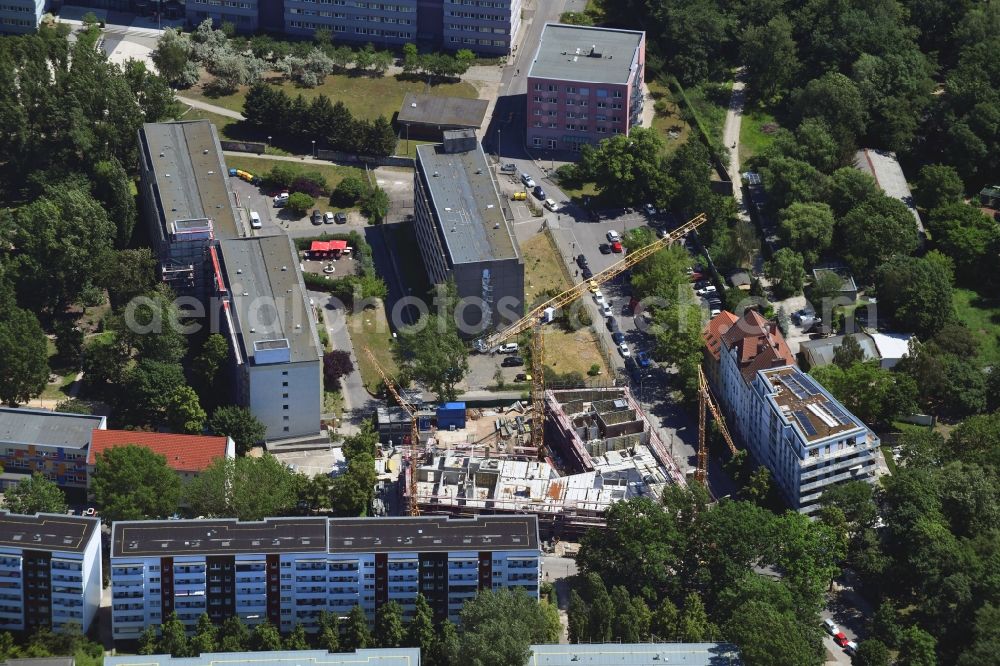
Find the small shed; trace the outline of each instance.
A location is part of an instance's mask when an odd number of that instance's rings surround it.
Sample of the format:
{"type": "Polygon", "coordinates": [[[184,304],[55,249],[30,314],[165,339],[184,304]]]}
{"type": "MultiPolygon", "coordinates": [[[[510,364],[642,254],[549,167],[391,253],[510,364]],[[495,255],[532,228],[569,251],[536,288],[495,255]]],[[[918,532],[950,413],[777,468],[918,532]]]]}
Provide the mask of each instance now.
{"type": "Polygon", "coordinates": [[[984,187],[979,193],[979,198],[981,205],[991,208],[1000,209],[1000,185],[992,185],[994,186],[984,187]]]}
{"type": "Polygon", "coordinates": [[[742,291],[750,291],[752,282],[751,277],[747,271],[741,270],[736,270],[731,273],[728,278],[730,283],[733,287],[742,291]]]}
{"type": "Polygon", "coordinates": [[[857,302],[858,290],[853,277],[845,267],[839,266],[827,266],[813,269],[813,277],[817,282],[823,274],[832,273],[838,275],[842,281],[842,285],[838,295],[848,299],[852,302],[857,302]]]}
{"type": "Polygon", "coordinates": [[[443,132],[448,130],[465,129],[478,130],[483,124],[488,106],[488,100],[462,98],[406,93],[396,121],[405,138],[439,141],[443,139],[443,132]]]}
{"type": "Polygon", "coordinates": [[[437,408],[437,426],[439,430],[448,429],[461,429],[465,428],[466,416],[466,403],[462,402],[449,402],[437,408]]]}

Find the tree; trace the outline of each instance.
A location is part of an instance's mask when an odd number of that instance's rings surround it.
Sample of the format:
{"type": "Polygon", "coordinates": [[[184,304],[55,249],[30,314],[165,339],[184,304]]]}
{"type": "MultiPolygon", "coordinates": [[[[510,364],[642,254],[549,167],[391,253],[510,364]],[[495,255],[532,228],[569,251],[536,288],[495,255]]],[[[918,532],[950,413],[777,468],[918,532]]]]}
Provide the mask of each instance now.
{"type": "Polygon", "coordinates": [[[152,655],[157,653],[157,640],[156,629],[154,625],[147,625],[140,634],[137,640],[137,654],[142,655],[152,655]]]}
{"type": "Polygon", "coordinates": [[[936,666],[937,662],[936,652],[936,640],[930,634],[916,626],[911,626],[903,632],[900,645],[898,658],[895,663],[899,666],[936,666]]]}
{"type": "Polygon", "coordinates": [[[906,375],[881,368],[876,361],[854,363],[845,369],[836,364],[814,368],[809,372],[854,414],[866,424],[887,424],[898,415],[911,413],[915,410],[918,388],[912,379],[906,375]]]}
{"type": "Polygon", "coordinates": [[[315,199],[311,196],[302,192],[294,192],[288,197],[287,206],[294,214],[303,215],[311,208],[315,205],[315,199]]]}
{"type": "Polygon", "coordinates": [[[195,376],[197,385],[203,402],[209,401],[213,403],[218,399],[217,394],[221,391],[220,378],[220,372],[224,367],[229,357],[229,346],[226,338],[216,332],[206,338],[198,355],[192,365],[192,372],[195,376]]]}
{"type": "Polygon", "coordinates": [[[865,133],[867,115],[863,99],[855,83],[848,77],[837,72],[829,72],[809,82],[796,96],[795,105],[800,118],[817,117],[825,122],[838,145],[842,155],[849,155],[855,150],[857,138],[865,133]]]}
{"type": "Polygon", "coordinates": [[[679,624],[679,612],[675,604],[668,598],[662,598],[653,616],[651,628],[652,632],[652,637],[654,641],[672,641],[679,640],[680,633],[679,624]]]}
{"type": "Polygon", "coordinates": [[[384,648],[395,648],[402,647],[406,633],[403,625],[402,608],[398,602],[390,601],[379,606],[376,612],[374,636],[377,637],[378,646],[384,648]]]}
{"type": "Polygon", "coordinates": [[[352,651],[368,647],[374,643],[368,625],[368,620],[364,611],[360,606],[356,605],[352,609],[349,614],[342,639],[341,646],[344,651],[352,651]]]}
{"type": "Polygon", "coordinates": [[[597,147],[585,144],[581,148],[581,156],[578,166],[582,178],[597,183],[603,198],[612,204],[640,205],[645,202],[650,202],[659,207],[666,207],[676,192],[677,184],[668,175],[662,154],[663,142],[658,132],[645,128],[634,128],[628,136],[617,135],[600,142],[597,147]]]}
{"type": "Polygon", "coordinates": [[[39,395],[44,389],[49,377],[47,342],[37,318],[34,314],[17,306],[9,289],[0,285],[0,400],[6,405],[14,407],[39,395]]]}
{"type": "Polygon", "coordinates": [[[794,295],[801,292],[805,277],[804,263],[802,255],[789,248],[781,248],[774,254],[772,258],[765,266],[765,273],[769,279],[777,283],[778,292],[785,296],[794,295]]]}
{"type": "Polygon", "coordinates": [[[421,648],[421,654],[428,654],[435,640],[432,610],[423,594],[417,593],[413,617],[407,627],[404,646],[421,648]]]}
{"type": "MultiPolygon", "coordinates": [[[[178,363],[142,359],[124,373],[121,389],[115,396],[121,419],[131,425],[148,425],[162,421],[166,416],[170,398],[178,389],[185,387],[183,369],[178,363]]],[[[88,370],[85,362],[84,370],[88,370]]]]}
{"type": "Polygon", "coordinates": [[[157,282],[157,261],[150,248],[121,249],[114,253],[114,260],[110,262],[101,276],[100,283],[108,292],[112,307],[121,308],[135,297],[153,290],[157,282]]]}
{"type": "Polygon", "coordinates": [[[194,636],[192,638],[190,643],[192,656],[216,652],[218,649],[218,629],[213,623],[207,613],[203,613],[199,617],[194,636]]]}
{"type": "Polygon", "coordinates": [[[931,211],[926,225],[933,239],[935,247],[954,260],[957,275],[962,282],[978,288],[997,285],[999,281],[992,277],[992,273],[989,269],[989,263],[1000,249],[1000,232],[996,223],[975,207],[960,201],[955,203],[946,204],[931,211]]]}
{"type": "Polygon", "coordinates": [[[550,642],[551,638],[549,633],[550,623],[546,621],[545,612],[540,603],[520,589],[513,591],[504,589],[499,591],[484,590],[465,604],[461,612],[463,631],[460,640],[463,661],[484,666],[504,666],[527,663],[530,653],[529,644],[550,642]]]}
{"type": "Polygon", "coordinates": [[[916,185],[914,198],[917,205],[927,211],[931,211],[947,205],[961,203],[964,190],[964,184],[954,167],[938,164],[929,164],[921,168],[916,185]]]}
{"type": "Polygon", "coordinates": [[[589,627],[589,608],[575,589],[570,591],[570,597],[567,614],[568,624],[568,638],[570,643],[578,643],[588,641],[590,636],[589,627]]]}
{"type": "Polygon", "coordinates": [[[848,166],[835,170],[829,180],[827,196],[824,200],[829,204],[836,218],[842,217],[855,208],[882,195],[880,188],[872,176],[852,166],[848,166]]]}
{"type": "Polygon", "coordinates": [[[760,169],[761,179],[767,191],[772,207],[776,211],[786,208],[795,202],[808,202],[821,201],[827,198],[831,179],[806,161],[783,156],[769,158],[760,169]]]}
{"type": "Polygon", "coordinates": [[[117,227],[116,246],[120,248],[125,247],[131,238],[137,215],[136,202],[131,190],[131,182],[126,172],[118,160],[113,158],[95,163],[91,179],[92,194],[108,213],[108,217],[117,227]]]}
{"type": "Polygon", "coordinates": [[[192,49],[189,38],[178,29],[166,28],[156,46],[150,54],[150,58],[156,66],[158,72],[172,84],[182,87],[187,87],[197,81],[197,66],[191,61],[192,49]]]}
{"type": "Polygon", "coordinates": [[[296,623],[292,632],[285,641],[283,646],[284,650],[293,651],[309,650],[309,645],[305,630],[301,623],[296,623]]]}
{"type": "Polygon", "coordinates": [[[747,663],[763,666],[783,666],[787,664],[822,664],[822,645],[815,628],[806,629],[791,610],[779,608],[762,600],[749,600],[738,607],[727,624],[725,635],[739,646],[742,659],[747,663]]]}
{"type": "Polygon", "coordinates": [[[802,254],[805,265],[814,266],[833,240],[834,218],[831,209],[824,203],[802,203],[796,202],[780,212],[780,226],[782,234],[792,249],[802,254]]]}
{"type": "Polygon", "coordinates": [[[176,611],[172,611],[165,622],[160,625],[160,637],[157,646],[158,654],[169,654],[174,657],[187,657],[191,655],[190,643],[183,624],[178,617],[176,611]]]}
{"type": "Polygon", "coordinates": [[[222,652],[242,652],[248,649],[250,641],[250,632],[237,614],[226,618],[221,626],[219,634],[219,650],[222,652]]]}
{"type": "Polygon", "coordinates": [[[160,283],[153,289],[132,300],[108,322],[108,328],[115,332],[127,349],[145,361],[158,361],[166,363],[178,363],[187,353],[187,339],[183,326],[182,314],[178,307],[175,295],[167,284],[160,283]]]}
{"type": "Polygon", "coordinates": [[[413,74],[419,69],[420,65],[418,47],[413,43],[406,43],[403,47],[403,62],[402,69],[405,74],[413,74]]]}
{"type": "Polygon", "coordinates": [[[219,458],[186,486],[185,493],[192,510],[195,514],[217,517],[235,517],[241,520],[261,520],[267,517],[286,515],[293,510],[298,500],[299,477],[271,455],[265,454],[260,457],[243,457],[235,459],[219,458]]]}
{"type": "Polygon", "coordinates": [[[597,573],[589,572],[586,579],[586,590],[589,603],[589,611],[587,621],[587,632],[591,641],[602,642],[611,641],[613,632],[614,608],[611,598],[601,577],[597,573]]]}
{"type": "Polygon", "coordinates": [[[924,339],[931,338],[944,321],[950,320],[953,311],[952,298],[952,276],[944,264],[934,259],[933,252],[922,258],[902,256],[892,257],[877,269],[875,276],[875,283],[881,311],[898,330],[911,330],[924,339]]]}
{"type": "Polygon", "coordinates": [[[36,471],[29,477],[6,489],[4,499],[7,508],[11,513],[30,515],[37,513],[49,513],[64,514],[67,508],[64,494],[58,486],[36,471]]]}
{"type": "Polygon", "coordinates": [[[320,648],[332,653],[336,653],[340,652],[340,642],[339,619],[336,615],[321,611],[319,618],[319,624],[320,632],[318,642],[320,648]]]}
{"type": "Polygon", "coordinates": [[[367,188],[362,179],[356,176],[346,176],[338,183],[331,196],[331,204],[336,206],[347,207],[355,205],[365,192],[367,188]]]}
{"type": "Polygon", "coordinates": [[[676,301],[654,313],[654,321],[658,328],[656,335],[656,345],[654,353],[656,360],[676,364],[685,395],[694,396],[697,390],[698,372],[702,351],[701,330],[703,313],[700,306],[690,301],[676,301]]]}
{"type": "Polygon", "coordinates": [[[889,651],[885,644],[877,639],[867,639],[859,643],[857,651],[852,660],[852,666],[889,666],[889,651]]]}
{"type": "Polygon", "coordinates": [[[324,385],[327,391],[335,391],[340,389],[340,379],[349,374],[355,369],[349,352],[345,350],[334,350],[324,353],[324,385]]]}
{"type": "Polygon", "coordinates": [[[405,367],[413,378],[425,384],[443,400],[450,401],[457,397],[456,385],[468,371],[468,349],[459,334],[457,319],[457,293],[454,282],[449,282],[436,300],[437,313],[424,315],[415,325],[404,327],[398,331],[397,343],[393,351],[399,363],[405,367]]]}
{"type": "Polygon", "coordinates": [[[697,594],[692,592],[685,598],[679,621],[679,627],[683,641],[690,643],[702,642],[712,638],[715,630],[710,621],[701,598],[697,594]]]}
{"type": "Polygon", "coordinates": [[[853,335],[846,335],[838,346],[834,350],[833,363],[846,372],[853,364],[865,361],[864,352],[860,344],[853,335]]]}
{"type": "Polygon", "coordinates": [[[449,666],[453,664],[459,663],[460,647],[460,643],[456,627],[451,621],[446,619],[441,623],[438,634],[438,638],[435,642],[430,655],[429,666],[449,666]]]}
{"type": "Polygon", "coordinates": [[[98,453],[90,489],[105,521],[162,519],[175,513],[180,498],[181,488],[180,478],[168,465],[165,457],[139,445],[123,445],[98,453]]]}
{"type": "Polygon", "coordinates": [[[370,508],[377,476],[375,469],[375,458],[370,454],[364,453],[349,457],[347,471],[333,481],[330,500],[331,508],[335,515],[352,517],[365,515],[370,508]]]}
{"type": "Polygon", "coordinates": [[[779,15],[772,18],[763,25],[750,25],[745,29],[741,38],[740,58],[745,63],[750,92],[766,103],[784,93],[793,82],[799,66],[791,24],[787,17],[779,15]]]}
{"type": "Polygon", "coordinates": [[[282,650],[282,642],[280,634],[277,628],[268,621],[264,622],[255,626],[250,636],[249,645],[250,650],[259,652],[268,651],[278,651],[282,650]]]}
{"type": "Polygon", "coordinates": [[[391,201],[387,193],[379,187],[375,186],[367,188],[360,198],[359,205],[360,210],[365,217],[373,224],[380,224],[384,222],[388,214],[391,203],[391,201]]]}
{"type": "Polygon", "coordinates": [[[200,433],[204,427],[206,414],[199,404],[198,397],[194,390],[187,386],[178,386],[167,397],[165,406],[167,422],[171,429],[177,432],[192,434],[200,433]]]}
{"type": "Polygon", "coordinates": [[[900,201],[884,195],[870,199],[855,207],[840,221],[839,230],[844,246],[843,251],[852,270],[863,279],[869,278],[878,267],[896,255],[908,255],[916,249],[918,244],[918,234],[915,221],[909,209],[900,201]]]}
{"type": "Polygon", "coordinates": [[[209,431],[220,436],[227,436],[233,439],[238,455],[242,456],[254,446],[265,439],[266,433],[266,427],[252,413],[248,408],[234,405],[224,405],[215,410],[208,422],[209,431]]]}

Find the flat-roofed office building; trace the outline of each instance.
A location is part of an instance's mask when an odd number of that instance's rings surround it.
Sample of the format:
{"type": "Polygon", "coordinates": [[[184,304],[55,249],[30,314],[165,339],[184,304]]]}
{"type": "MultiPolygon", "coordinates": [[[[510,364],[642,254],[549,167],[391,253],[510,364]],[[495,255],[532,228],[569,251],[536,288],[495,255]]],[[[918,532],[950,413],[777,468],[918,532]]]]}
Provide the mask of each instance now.
{"type": "Polygon", "coordinates": [[[106,417],[56,412],[23,408],[0,408],[0,490],[15,484],[37,472],[66,490],[76,489],[81,494],[87,486],[87,467],[88,449],[93,431],[106,429],[106,417]]]}
{"type": "Polygon", "coordinates": [[[101,603],[102,584],[100,522],[95,518],[52,514],[20,515],[0,511],[0,631],[34,631],[45,627],[59,633],[74,624],[84,633],[88,631],[101,603]]]}
{"type": "Polygon", "coordinates": [[[444,143],[418,146],[415,177],[415,228],[420,252],[429,276],[436,285],[454,279],[459,297],[467,306],[462,309],[463,333],[470,336],[520,318],[524,311],[524,270],[523,259],[511,225],[512,218],[506,203],[501,200],[498,188],[481,147],[471,130],[444,132],[444,143]]]}
{"type": "Polygon", "coordinates": [[[235,615],[251,627],[267,620],[286,633],[300,623],[309,631],[317,631],[319,614],[324,611],[343,617],[359,604],[372,620],[378,607],[391,600],[400,603],[407,619],[412,617],[417,593],[425,595],[437,619],[457,620],[462,604],[483,589],[523,588],[534,596],[538,595],[540,557],[537,516],[522,515],[451,519],[440,516],[380,518],[273,518],[258,522],[239,522],[232,519],[206,520],[115,522],[111,542],[112,627],[115,640],[134,640],[146,626],[159,623],[173,611],[192,630],[203,612],[218,622],[235,615]]]}

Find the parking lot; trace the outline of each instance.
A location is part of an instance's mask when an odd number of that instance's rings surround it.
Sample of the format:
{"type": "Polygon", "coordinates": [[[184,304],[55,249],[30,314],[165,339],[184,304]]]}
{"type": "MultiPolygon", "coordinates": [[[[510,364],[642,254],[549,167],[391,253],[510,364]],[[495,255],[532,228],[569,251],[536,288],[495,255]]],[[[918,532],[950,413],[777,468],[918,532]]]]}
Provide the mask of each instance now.
{"type": "Polygon", "coordinates": [[[237,177],[230,177],[230,183],[236,195],[238,207],[257,212],[261,219],[262,229],[252,231],[254,235],[265,236],[286,232],[293,236],[302,236],[317,235],[323,232],[332,233],[344,233],[367,226],[367,219],[356,210],[345,211],[347,215],[347,222],[343,224],[322,223],[316,226],[311,220],[311,211],[316,209],[322,214],[332,209],[325,198],[318,199],[316,205],[305,216],[299,216],[286,207],[276,207],[271,196],[260,188],[237,177]]]}

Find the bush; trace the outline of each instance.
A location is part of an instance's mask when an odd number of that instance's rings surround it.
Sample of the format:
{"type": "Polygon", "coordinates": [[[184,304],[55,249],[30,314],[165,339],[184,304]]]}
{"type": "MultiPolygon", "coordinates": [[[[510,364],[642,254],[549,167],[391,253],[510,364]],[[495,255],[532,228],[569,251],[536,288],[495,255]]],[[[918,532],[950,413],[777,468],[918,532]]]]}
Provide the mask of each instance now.
{"type": "Polygon", "coordinates": [[[323,368],[325,389],[329,391],[335,391],[340,389],[339,383],[341,378],[353,371],[354,367],[350,357],[350,353],[344,350],[335,350],[325,353],[323,368]]]}
{"type": "Polygon", "coordinates": [[[335,206],[346,207],[354,206],[366,191],[367,187],[363,180],[356,176],[347,176],[339,183],[333,192],[330,199],[331,204],[335,206]]]}
{"type": "Polygon", "coordinates": [[[297,169],[293,166],[289,164],[276,164],[264,177],[265,185],[278,189],[288,189],[298,174],[297,169]]]}
{"type": "Polygon", "coordinates": [[[296,177],[290,185],[290,191],[305,193],[315,198],[324,194],[327,190],[326,181],[320,174],[313,173],[303,174],[296,177]],[[315,178],[319,175],[319,181],[315,178]]]}
{"type": "Polygon", "coordinates": [[[597,376],[601,373],[600,365],[596,363],[589,368],[587,374],[592,377],[597,376]]]}
{"type": "Polygon", "coordinates": [[[290,195],[287,204],[288,208],[299,214],[304,214],[315,205],[315,198],[303,192],[295,192],[290,195]]]}

